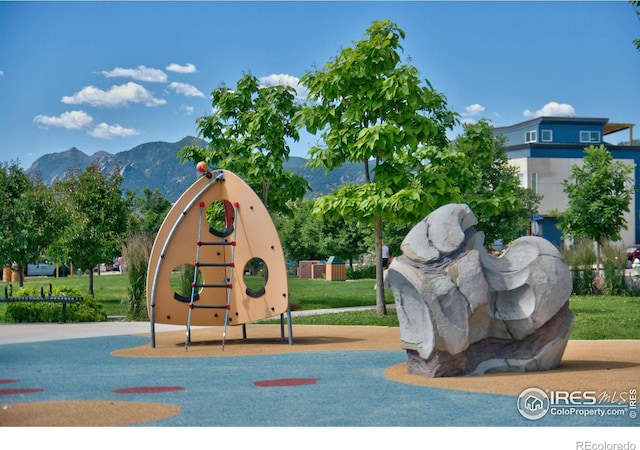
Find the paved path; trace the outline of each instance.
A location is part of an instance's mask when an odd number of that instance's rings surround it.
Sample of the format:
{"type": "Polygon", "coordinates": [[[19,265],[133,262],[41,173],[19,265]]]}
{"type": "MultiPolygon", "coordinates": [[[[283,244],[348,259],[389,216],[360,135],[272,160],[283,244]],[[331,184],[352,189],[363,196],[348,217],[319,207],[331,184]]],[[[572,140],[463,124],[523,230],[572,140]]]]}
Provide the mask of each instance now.
{"type": "MultiPolygon", "coordinates": [[[[115,320],[105,322],[65,323],[66,324],[49,323],[9,324],[0,324],[0,344],[52,341],[58,340],[82,338],[112,336],[137,334],[151,332],[150,322],[135,322],[115,320]]],[[[297,311],[291,312],[292,318],[311,315],[375,309],[374,305],[361,307],[297,311]]],[[[185,325],[178,325],[156,324],[156,332],[180,330],[185,330],[185,325]]],[[[388,309],[395,305],[387,305],[388,309]]]]}

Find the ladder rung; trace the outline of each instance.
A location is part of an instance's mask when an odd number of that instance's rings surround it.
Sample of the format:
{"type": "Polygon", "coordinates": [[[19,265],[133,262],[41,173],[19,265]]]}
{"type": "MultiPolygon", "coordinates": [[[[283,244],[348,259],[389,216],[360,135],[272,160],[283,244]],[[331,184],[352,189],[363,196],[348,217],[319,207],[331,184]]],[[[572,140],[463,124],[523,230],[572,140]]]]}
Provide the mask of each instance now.
{"type": "Polygon", "coordinates": [[[197,284],[191,285],[195,288],[227,288],[231,289],[232,288],[232,284],[230,283],[226,283],[228,284],[197,284]]]}
{"type": "Polygon", "coordinates": [[[196,267],[235,267],[234,262],[226,263],[207,263],[197,262],[193,265],[196,267]]]}
{"type": "Polygon", "coordinates": [[[189,304],[190,308],[195,309],[230,309],[230,305],[207,305],[189,304]]]}
{"type": "Polygon", "coordinates": [[[197,241],[196,245],[201,246],[212,246],[221,245],[225,246],[226,245],[233,246],[237,245],[235,241],[197,241]]]}

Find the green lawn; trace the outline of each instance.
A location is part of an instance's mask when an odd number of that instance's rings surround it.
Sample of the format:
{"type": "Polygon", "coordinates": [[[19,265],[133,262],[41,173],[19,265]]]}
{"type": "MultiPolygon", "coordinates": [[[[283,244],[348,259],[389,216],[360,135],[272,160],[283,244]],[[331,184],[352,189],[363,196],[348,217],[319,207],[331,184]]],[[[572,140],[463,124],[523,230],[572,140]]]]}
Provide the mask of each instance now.
{"type": "MultiPolygon", "coordinates": [[[[572,296],[570,300],[570,308],[574,314],[574,323],[571,338],[592,340],[609,339],[640,339],[640,297],[583,296],[572,296]]],[[[375,281],[370,279],[339,282],[303,279],[292,276],[289,280],[290,301],[302,310],[307,310],[375,305],[375,281]]],[[[113,316],[124,315],[125,307],[123,303],[127,298],[128,280],[125,274],[103,274],[94,276],[94,297],[104,305],[108,315],[113,316]]],[[[388,308],[388,316],[380,317],[373,311],[368,311],[300,317],[295,319],[295,324],[367,325],[399,326],[394,309],[388,308]]],[[[48,284],[71,286],[87,293],[89,277],[84,275],[61,278],[26,278],[25,285],[43,286],[48,290],[48,284]]],[[[394,300],[391,290],[385,290],[387,304],[393,304],[394,300]]],[[[19,287],[13,283],[14,291],[19,287]]]]}
{"type": "Polygon", "coordinates": [[[573,296],[570,300],[570,308],[574,315],[574,324],[571,339],[595,340],[608,339],[640,339],[640,297],[582,296],[584,297],[573,296]]]}

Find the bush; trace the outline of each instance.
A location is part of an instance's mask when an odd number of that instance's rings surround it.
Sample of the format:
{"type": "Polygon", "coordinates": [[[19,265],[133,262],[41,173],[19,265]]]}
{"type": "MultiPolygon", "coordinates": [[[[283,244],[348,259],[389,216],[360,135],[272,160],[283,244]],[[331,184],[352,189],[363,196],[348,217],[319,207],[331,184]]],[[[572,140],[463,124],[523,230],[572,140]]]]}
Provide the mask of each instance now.
{"type": "Polygon", "coordinates": [[[595,271],[590,268],[571,268],[573,287],[573,294],[578,295],[596,295],[595,271]]]}
{"type": "Polygon", "coordinates": [[[594,243],[588,239],[583,239],[564,251],[563,255],[572,272],[573,290],[574,295],[638,295],[638,288],[630,285],[626,277],[626,250],[618,244],[608,242],[601,246],[601,263],[603,271],[603,276],[596,276],[595,264],[596,258],[594,243]]]}
{"type": "Polygon", "coordinates": [[[124,248],[123,254],[124,258],[127,262],[127,274],[129,283],[128,296],[126,300],[126,315],[128,320],[141,321],[148,320],[148,315],[146,297],[146,281],[149,258],[153,243],[153,237],[148,234],[137,234],[129,237],[124,248]]]}
{"type": "Polygon", "coordinates": [[[626,275],[626,252],[624,248],[619,245],[611,243],[606,243],[602,248],[604,275],[604,293],[608,295],[627,295],[631,293],[631,290],[627,284],[626,275]]]}
{"type": "MultiPolygon", "coordinates": [[[[62,304],[46,302],[16,302],[6,304],[3,321],[7,323],[57,323],[62,322],[62,304]]],[[[72,297],[81,298],[81,302],[68,303],[66,309],[66,321],[70,323],[83,322],[98,322],[107,320],[107,315],[103,305],[92,297],[82,294],[79,289],[62,286],[52,288],[51,295],[55,297],[72,297]]],[[[33,285],[19,289],[13,296],[17,297],[41,297],[42,291],[33,285]]]]}
{"type": "Polygon", "coordinates": [[[567,264],[573,268],[591,268],[595,266],[596,262],[596,254],[593,242],[587,239],[583,239],[573,244],[570,248],[562,250],[563,256],[567,264]]]}
{"type": "Polygon", "coordinates": [[[592,241],[586,239],[582,239],[563,251],[563,256],[570,269],[572,274],[573,290],[573,294],[578,295],[594,295],[598,293],[595,276],[596,252],[592,241]]]}
{"type": "Polygon", "coordinates": [[[376,279],[376,267],[372,265],[373,266],[365,266],[355,269],[347,268],[346,273],[346,278],[350,280],[367,279],[376,279]]]}

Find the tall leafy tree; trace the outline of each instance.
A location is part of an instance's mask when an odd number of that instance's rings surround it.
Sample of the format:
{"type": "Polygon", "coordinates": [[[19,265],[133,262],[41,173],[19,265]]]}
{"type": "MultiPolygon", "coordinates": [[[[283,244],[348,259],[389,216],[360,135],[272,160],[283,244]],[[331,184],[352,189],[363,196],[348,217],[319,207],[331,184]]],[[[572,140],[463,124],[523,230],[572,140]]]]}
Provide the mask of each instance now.
{"type": "Polygon", "coordinates": [[[447,109],[445,96],[434,90],[428,80],[421,80],[415,67],[401,63],[401,41],[406,35],[394,22],[382,20],[373,23],[366,31],[364,39],[345,49],[320,69],[306,73],[300,81],[308,90],[308,103],[299,116],[300,123],[312,134],[321,133],[324,143],[310,149],[310,162],[313,167],[331,170],[347,162],[359,162],[363,164],[366,181],[363,185],[347,185],[317,201],[315,211],[321,214],[357,220],[360,224],[374,226],[376,258],[376,306],[378,315],[386,314],[381,253],[383,220],[391,218],[413,220],[443,196],[448,196],[457,188],[445,172],[424,170],[428,160],[438,156],[437,149],[445,148],[448,142],[446,132],[455,125],[457,115],[447,109]]]}
{"type": "Polygon", "coordinates": [[[0,189],[3,194],[0,198],[0,254],[3,266],[13,265],[19,274],[19,285],[23,286],[24,267],[30,262],[34,262],[40,259],[52,240],[55,234],[59,232],[53,213],[54,205],[50,189],[39,180],[32,180],[19,166],[16,162],[8,163],[2,162],[0,166],[0,189]]]}
{"type": "Polygon", "coordinates": [[[299,140],[298,128],[292,123],[292,119],[299,108],[295,101],[295,92],[293,88],[281,85],[261,86],[258,79],[247,73],[238,81],[235,89],[224,87],[217,88],[211,93],[212,98],[213,114],[197,119],[197,130],[199,137],[209,140],[209,146],[205,149],[195,146],[186,146],[179,151],[181,161],[190,160],[194,162],[205,161],[212,167],[226,169],[239,175],[255,190],[270,211],[288,213],[289,209],[288,203],[293,200],[301,199],[309,188],[308,181],[291,171],[284,169],[284,162],[289,159],[290,151],[288,140],[299,140]]]}
{"type": "Polygon", "coordinates": [[[172,203],[162,195],[161,191],[157,188],[151,189],[145,186],[141,194],[135,197],[133,201],[134,212],[132,217],[133,221],[133,232],[155,236],[171,207],[172,203]]]}
{"type": "Polygon", "coordinates": [[[305,199],[291,204],[291,214],[285,216],[281,214],[276,215],[274,222],[281,240],[284,253],[288,259],[298,261],[312,259],[323,259],[327,256],[324,252],[322,241],[323,240],[321,220],[316,220],[312,213],[313,204],[313,200],[305,199]]]}
{"type": "Polygon", "coordinates": [[[478,220],[478,229],[485,233],[486,243],[490,245],[497,240],[502,240],[505,244],[524,234],[530,221],[537,210],[541,197],[529,189],[521,186],[517,168],[510,165],[506,153],[504,136],[494,136],[489,122],[483,119],[473,124],[464,124],[464,131],[451,145],[451,151],[461,153],[467,168],[466,173],[470,178],[465,184],[465,190],[462,194],[463,201],[470,206],[478,220]]]}
{"type": "Polygon", "coordinates": [[[293,204],[293,214],[289,216],[279,215],[276,219],[275,223],[282,241],[284,251],[288,258],[298,261],[308,259],[326,259],[330,256],[336,256],[349,262],[368,250],[366,237],[371,234],[371,230],[360,227],[355,220],[333,219],[326,216],[317,216],[313,214],[313,205],[316,200],[305,199],[293,204]]]}
{"type": "Polygon", "coordinates": [[[585,155],[583,159],[583,166],[573,165],[568,179],[564,181],[564,191],[568,197],[568,206],[566,210],[557,214],[558,220],[558,225],[564,236],[576,239],[587,238],[596,242],[596,251],[597,267],[600,267],[600,247],[607,240],[617,241],[621,238],[620,231],[628,225],[623,214],[630,211],[630,202],[635,189],[632,176],[633,167],[620,161],[615,161],[607,149],[602,145],[596,147],[592,145],[585,149],[585,155]]]}
{"type": "Polygon", "coordinates": [[[133,197],[131,193],[123,193],[121,186],[123,178],[117,170],[105,175],[96,164],[90,164],[85,170],[71,169],[66,178],[54,184],[54,188],[62,209],[67,216],[67,227],[58,237],[54,245],[56,254],[65,254],[75,267],[90,271],[88,293],[93,296],[93,268],[100,263],[113,260],[114,256],[120,254],[128,232],[133,197]]]}

